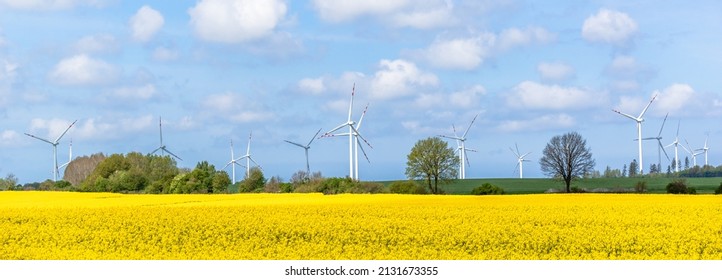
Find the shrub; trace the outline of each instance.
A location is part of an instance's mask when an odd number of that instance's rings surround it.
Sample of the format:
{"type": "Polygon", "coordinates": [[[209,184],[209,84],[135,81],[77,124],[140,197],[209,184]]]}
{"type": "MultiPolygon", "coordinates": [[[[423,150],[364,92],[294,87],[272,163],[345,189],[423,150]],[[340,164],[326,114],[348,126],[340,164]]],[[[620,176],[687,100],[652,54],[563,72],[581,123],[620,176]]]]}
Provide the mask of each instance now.
{"type": "Polygon", "coordinates": [[[576,187],[571,187],[570,191],[572,192],[570,193],[586,193],[587,191],[586,189],[577,187],[575,186],[576,187]]]}
{"type": "Polygon", "coordinates": [[[488,183],[484,183],[483,185],[475,188],[471,191],[472,196],[473,195],[488,195],[503,194],[505,193],[503,189],[502,188],[488,183]]]}
{"type": "Polygon", "coordinates": [[[355,182],[352,187],[347,190],[348,193],[382,193],[384,190],[384,185],[380,183],[372,182],[355,182]]]}
{"type": "Polygon", "coordinates": [[[427,194],[426,189],[422,186],[414,181],[409,180],[407,181],[398,181],[394,182],[389,185],[389,192],[393,193],[402,194],[427,194]]]}
{"type": "Polygon", "coordinates": [[[722,183],[720,183],[720,186],[715,190],[715,194],[722,194],[722,183]]]}
{"type": "Polygon", "coordinates": [[[675,180],[669,183],[666,187],[666,189],[667,193],[674,194],[692,194],[696,193],[696,189],[692,188],[688,188],[688,187],[685,180],[683,179],[679,179],[681,180],[675,180]]]}
{"type": "Polygon", "coordinates": [[[645,181],[638,181],[635,186],[634,188],[636,193],[646,193],[647,191],[647,185],[645,181]]]}

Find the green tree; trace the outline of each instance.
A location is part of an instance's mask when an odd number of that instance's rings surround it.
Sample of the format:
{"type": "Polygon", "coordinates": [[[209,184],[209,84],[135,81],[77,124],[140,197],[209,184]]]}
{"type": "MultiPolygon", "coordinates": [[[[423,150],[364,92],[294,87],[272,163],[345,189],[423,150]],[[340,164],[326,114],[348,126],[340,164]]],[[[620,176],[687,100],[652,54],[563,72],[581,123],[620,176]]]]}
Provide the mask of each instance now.
{"type": "Polygon", "coordinates": [[[14,174],[10,173],[11,174],[6,175],[6,177],[0,179],[0,191],[3,190],[13,190],[16,188],[17,182],[18,181],[14,174]]]}
{"type": "Polygon", "coordinates": [[[454,149],[450,148],[446,142],[437,137],[431,137],[419,141],[415,144],[407,158],[406,176],[411,180],[420,179],[424,180],[431,193],[436,194],[441,193],[439,183],[443,184],[454,180],[457,176],[457,167],[459,163],[458,157],[456,157],[454,149]]]}
{"type": "Polygon", "coordinates": [[[571,192],[570,184],[573,179],[578,178],[594,170],[595,162],[592,156],[591,150],[586,145],[586,141],[581,135],[576,132],[571,132],[560,136],[554,136],[548,143],[543,151],[543,155],[539,162],[543,172],[549,176],[555,178],[560,178],[565,182],[566,188],[566,192],[571,192]]]}
{"type": "Polygon", "coordinates": [[[222,171],[217,171],[214,175],[212,181],[212,193],[226,193],[228,190],[228,186],[231,185],[231,181],[230,177],[226,171],[220,170],[222,171]]]}
{"type": "Polygon", "coordinates": [[[250,174],[244,180],[240,182],[239,187],[239,192],[258,192],[262,191],[265,185],[266,180],[262,171],[258,167],[254,167],[250,169],[250,174]]]}
{"type": "Polygon", "coordinates": [[[629,177],[634,177],[638,175],[638,165],[636,159],[634,159],[630,162],[629,169],[629,177]]]}

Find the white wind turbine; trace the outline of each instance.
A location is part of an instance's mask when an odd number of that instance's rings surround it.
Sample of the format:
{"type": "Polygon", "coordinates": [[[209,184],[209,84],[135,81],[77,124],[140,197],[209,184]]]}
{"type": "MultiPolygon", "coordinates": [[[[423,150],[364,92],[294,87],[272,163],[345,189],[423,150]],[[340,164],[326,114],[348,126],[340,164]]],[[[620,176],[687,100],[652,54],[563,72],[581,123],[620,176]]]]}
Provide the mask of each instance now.
{"type": "Polygon", "coordinates": [[[68,162],[65,163],[59,166],[59,168],[63,168],[67,166],[72,160],[73,159],[72,154],[72,137],[69,144],[69,158],[68,162]]]}
{"type": "Polygon", "coordinates": [[[682,146],[685,151],[686,151],[692,156],[693,162],[693,166],[697,166],[696,160],[696,156],[702,153],[703,152],[695,152],[695,150],[691,148],[691,147],[686,139],[685,138],[685,142],[687,145],[688,149],[683,146],[682,146]]]}
{"type": "Polygon", "coordinates": [[[518,161],[517,166],[517,167],[519,170],[519,178],[522,179],[523,177],[523,162],[526,161],[531,161],[523,158],[525,157],[531,153],[531,152],[521,155],[518,148],[518,146],[515,142],[516,151],[514,151],[511,147],[509,148],[516,156],[518,161]]]}
{"type": "Polygon", "coordinates": [[[57,158],[57,146],[59,143],[59,141],[67,132],[77,121],[76,119],[74,122],[70,124],[66,130],[58,137],[53,141],[52,142],[46,139],[38,137],[37,136],[26,133],[24,134],[26,135],[50,144],[53,146],[53,154],[54,160],[53,171],[54,181],[57,181],[59,174],[59,168],[57,158]]]}
{"type": "Polygon", "coordinates": [[[639,156],[639,175],[643,174],[642,148],[641,125],[644,120],[643,116],[656,97],[655,95],[643,110],[638,117],[635,117],[625,113],[623,113],[617,110],[613,109],[613,111],[621,115],[629,118],[636,121],[637,127],[638,136],[637,140],[638,142],[639,156]]]}
{"type": "Polygon", "coordinates": [[[310,148],[311,143],[313,142],[320,132],[321,130],[320,128],[317,132],[306,145],[304,145],[294,142],[287,140],[283,140],[286,142],[302,148],[305,150],[306,164],[307,170],[306,177],[310,176],[310,168],[308,152],[310,148]]]}
{"type": "Polygon", "coordinates": [[[459,152],[459,179],[465,179],[465,168],[464,161],[466,161],[468,165],[468,159],[466,155],[466,151],[475,151],[465,147],[465,142],[467,139],[466,137],[469,131],[475,120],[478,116],[478,113],[472,120],[470,124],[466,130],[460,138],[456,133],[455,127],[456,126],[452,125],[452,129],[454,130],[454,136],[438,135],[441,137],[452,139],[456,140],[459,152]]]}
{"type": "MultiPolygon", "coordinates": [[[[358,124],[352,120],[353,99],[355,92],[355,83],[352,91],[350,104],[348,113],[348,117],[346,122],[323,134],[321,137],[340,136],[344,136],[348,135],[349,139],[349,177],[355,180],[359,179],[357,169],[354,165],[354,139],[358,143],[359,138],[365,142],[370,148],[371,146],[366,140],[358,131],[356,126],[354,126],[358,124]],[[344,127],[348,127],[348,133],[332,134],[336,131],[344,127]]],[[[365,156],[366,154],[362,147],[360,147],[365,156]]],[[[362,116],[359,122],[361,122],[363,118],[363,114],[362,116]]],[[[357,161],[357,153],[356,151],[356,163],[357,161]]],[[[357,149],[359,147],[357,144],[357,149]]]]}
{"type": "Polygon", "coordinates": [[[232,184],[236,183],[235,169],[235,165],[241,166],[242,167],[246,167],[237,162],[242,158],[235,158],[234,153],[233,143],[232,138],[230,142],[231,156],[231,160],[222,168],[224,169],[228,167],[230,164],[232,167],[232,184]]]}
{"type": "Polygon", "coordinates": [[[705,166],[708,165],[708,160],[707,153],[709,149],[708,144],[707,146],[708,139],[708,135],[705,140],[704,147],[696,150],[699,151],[703,151],[700,153],[704,153],[705,159],[705,166]]]}
{"type": "Polygon", "coordinates": [[[183,161],[182,160],[181,158],[169,151],[163,143],[162,128],[162,118],[159,118],[159,123],[160,141],[160,145],[158,148],[151,152],[151,154],[155,154],[156,152],[161,151],[161,155],[164,156],[164,152],[166,152],[179,160],[183,161]]]}
{"type": "Polygon", "coordinates": [[[252,131],[249,135],[249,139],[247,147],[247,151],[245,155],[241,156],[238,160],[246,158],[246,177],[247,179],[250,175],[250,162],[253,162],[259,169],[263,170],[259,164],[254,160],[253,159],[250,153],[250,147],[252,135],[252,131]]]}
{"type": "Polygon", "coordinates": [[[668,114],[666,114],[664,119],[662,125],[658,134],[656,137],[651,137],[643,138],[643,140],[657,140],[658,144],[658,165],[657,167],[659,172],[661,173],[661,154],[663,151],[665,155],[668,160],[669,160],[669,156],[668,156],[664,147],[661,141],[662,137],[661,136],[668,114]]]}
{"type": "Polygon", "coordinates": [[[675,151],[674,163],[675,167],[675,172],[679,172],[679,167],[680,163],[678,155],[678,148],[679,142],[678,138],[679,132],[679,125],[680,123],[678,122],[677,134],[676,134],[674,142],[664,147],[670,147],[673,145],[674,145],[675,151]]]}

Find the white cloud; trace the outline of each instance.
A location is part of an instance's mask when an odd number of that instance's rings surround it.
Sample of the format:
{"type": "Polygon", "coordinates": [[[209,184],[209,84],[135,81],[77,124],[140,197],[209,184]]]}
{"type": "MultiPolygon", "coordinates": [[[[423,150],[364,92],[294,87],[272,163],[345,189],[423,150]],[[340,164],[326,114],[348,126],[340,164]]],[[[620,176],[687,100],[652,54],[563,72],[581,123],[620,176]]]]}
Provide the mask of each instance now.
{"type": "Polygon", "coordinates": [[[31,120],[30,129],[32,131],[46,131],[45,135],[35,135],[46,139],[52,142],[60,136],[71,125],[72,121],[56,118],[50,119],[48,120],[39,118],[35,118],[31,120]]]}
{"type": "Polygon", "coordinates": [[[413,104],[417,107],[426,109],[431,108],[475,108],[479,103],[480,97],[486,93],[486,91],[484,87],[480,85],[475,86],[458,91],[446,94],[442,93],[423,93],[418,96],[413,104]]]}
{"type": "Polygon", "coordinates": [[[274,114],[266,110],[256,101],[245,98],[241,95],[229,92],[227,93],[210,95],[205,97],[201,105],[207,115],[222,118],[239,123],[245,123],[259,121],[265,121],[274,118],[274,114]]]}
{"type": "Polygon", "coordinates": [[[310,78],[304,78],[298,82],[298,87],[301,91],[306,92],[312,93],[317,95],[322,93],[325,92],[326,88],[324,84],[324,79],[322,78],[318,78],[314,79],[310,78]]]}
{"type": "Polygon", "coordinates": [[[556,85],[547,85],[541,84],[531,81],[524,81],[513,88],[507,99],[507,104],[512,107],[519,108],[556,110],[571,109],[579,109],[597,106],[599,102],[592,102],[600,98],[589,91],[573,87],[563,87],[556,85]]]}
{"type": "Polygon", "coordinates": [[[118,51],[119,47],[119,44],[117,40],[113,35],[107,34],[97,34],[99,35],[86,36],[78,40],[75,45],[75,50],[79,53],[110,53],[118,51]]]}
{"type": "Polygon", "coordinates": [[[573,76],[575,72],[574,68],[567,64],[561,62],[557,62],[547,63],[543,62],[538,64],[537,69],[542,79],[545,80],[560,81],[565,80],[573,76]]]}
{"type": "Polygon", "coordinates": [[[660,91],[656,91],[652,94],[657,94],[657,99],[653,105],[656,107],[654,111],[661,112],[666,112],[677,115],[688,113],[698,107],[696,103],[696,94],[694,89],[689,84],[673,84],[660,91]]]}
{"type": "Polygon", "coordinates": [[[370,95],[376,99],[390,99],[408,95],[419,88],[438,85],[439,81],[437,77],[433,74],[424,72],[417,68],[416,64],[403,60],[381,60],[379,64],[379,69],[375,74],[371,82],[370,95]]]}
{"type": "Polygon", "coordinates": [[[284,17],[287,11],[287,7],[284,1],[278,0],[259,1],[251,0],[201,0],[193,7],[188,10],[191,19],[190,23],[196,35],[200,38],[207,41],[225,43],[237,43],[255,40],[270,35],[284,17]]]}
{"type": "Polygon", "coordinates": [[[0,133],[0,146],[6,147],[11,146],[13,146],[19,144],[20,142],[21,135],[17,132],[13,130],[5,130],[0,133]]]}
{"type": "Polygon", "coordinates": [[[68,9],[73,8],[77,6],[88,6],[101,7],[105,5],[109,1],[101,0],[0,0],[0,6],[6,6],[13,9],[28,10],[55,10],[68,9]]]}
{"type": "MultiPolygon", "coordinates": [[[[152,114],[143,116],[126,118],[112,118],[108,119],[102,118],[92,118],[80,120],[67,132],[63,139],[65,141],[70,138],[88,140],[98,140],[117,139],[140,132],[145,131],[157,125],[152,114]]],[[[65,131],[73,121],[55,118],[51,119],[46,119],[36,118],[31,120],[30,131],[39,132],[47,131],[42,135],[37,136],[53,141],[65,131]]]]}
{"type": "Polygon", "coordinates": [[[146,101],[151,99],[156,96],[158,93],[155,86],[151,84],[135,87],[121,87],[116,89],[112,91],[111,96],[115,99],[119,99],[135,101],[146,101]]]}
{"type": "Polygon", "coordinates": [[[611,79],[611,86],[618,91],[634,91],[638,90],[642,82],[649,80],[655,75],[654,71],[648,67],[640,63],[632,56],[619,55],[615,57],[605,70],[605,75],[611,79]]]}
{"type": "Polygon", "coordinates": [[[114,66],[101,60],[91,58],[84,54],[62,59],[54,68],[48,77],[56,83],[63,85],[93,85],[106,84],[114,81],[118,78],[119,72],[114,66]]]}
{"type": "Polygon", "coordinates": [[[387,14],[401,9],[408,5],[411,1],[407,0],[368,1],[348,1],[326,0],[314,0],[313,3],[315,8],[323,20],[334,22],[342,22],[352,20],[364,15],[375,14],[387,14]]]}
{"type": "Polygon", "coordinates": [[[156,10],[146,5],[144,5],[130,18],[129,23],[131,29],[132,37],[135,41],[143,42],[147,42],[164,26],[164,18],[162,14],[156,10]]]}
{"type": "Polygon", "coordinates": [[[591,42],[596,42],[607,43],[617,45],[623,45],[631,38],[635,35],[638,30],[638,25],[630,16],[625,13],[607,9],[600,9],[596,14],[589,17],[584,21],[582,29],[582,36],[587,40],[591,42]]]}
{"type": "Polygon", "coordinates": [[[179,54],[177,50],[172,49],[164,47],[158,47],[153,50],[152,58],[153,60],[158,61],[164,62],[176,60],[179,56],[179,54]]]}
{"type": "Polygon", "coordinates": [[[571,115],[563,114],[549,115],[545,115],[530,119],[524,120],[511,120],[503,121],[497,128],[498,130],[506,132],[529,131],[539,131],[553,129],[569,128],[574,126],[577,123],[571,115]]]}
{"type": "Polygon", "coordinates": [[[542,28],[536,27],[529,27],[525,29],[512,28],[502,31],[499,35],[489,32],[484,32],[476,33],[466,37],[448,38],[437,38],[427,49],[412,51],[410,52],[411,56],[423,60],[427,61],[436,67],[449,69],[472,70],[482,64],[489,58],[495,55],[515,48],[538,43],[547,43],[555,39],[555,35],[542,28]]]}
{"type": "Polygon", "coordinates": [[[397,14],[392,17],[392,25],[399,27],[407,27],[419,29],[428,29],[445,26],[453,25],[456,21],[453,15],[452,5],[445,6],[447,7],[438,6],[432,7],[422,10],[418,10],[397,14]]]}
{"type": "Polygon", "coordinates": [[[314,0],[313,3],[315,9],[323,20],[334,23],[349,22],[362,17],[370,17],[376,20],[394,27],[401,28],[406,27],[420,29],[427,29],[448,26],[458,23],[454,13],[454,6],[452,2],[447,0],[425,0],[421,1],[399,0],[375,1],[346,1],[324,0],[314,0]]]}

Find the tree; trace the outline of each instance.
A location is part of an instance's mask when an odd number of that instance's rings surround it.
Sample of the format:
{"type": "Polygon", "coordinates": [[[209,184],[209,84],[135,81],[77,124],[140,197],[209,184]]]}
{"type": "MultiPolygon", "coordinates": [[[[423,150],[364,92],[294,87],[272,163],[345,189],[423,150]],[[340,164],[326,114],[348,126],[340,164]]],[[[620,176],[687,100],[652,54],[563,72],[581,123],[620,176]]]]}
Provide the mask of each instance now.
{"type": "Polygon", "coordinates": [[[250,173],[248,177],[241,181],[239,185],[239,192],[261,192],[266,184],[266,180],[262,171],[258,167],[254,167],[250,169],[250,173]]]}
{"type": "Polygon", "coordinates": [[[586,141],[581,135],[576,132],[572,132],[559,136],[554,136],[548,143],[543,151],[543,156],[540,160],[540,164],[542,171],[550,177],[561,178],[566,183],[566,192],[571,192],[570,184],[573,179],[578,178],[594,170],[595,162],[592,156],[591,150],[586,146],[586,141]]]}
{"type": "Polygon", "coordinates": [[[690,162],[688,157],[685,157],[684,164],[684,168],[685,170],[689,169],[690,165],[690,162]]]}
{"type": "Polygon", "coordinates": [[[624,164],[622,172],[621,177],[626,177],[627,175],[627,166],[628,165],[624,164]]]}
{"type": "Polygon", "coordinates": [[[412,180],[417,179],[425,180],[428,188],[432,194],[440,194],[439,183],[446,183],[454,180],[457,176],[457,167],[459,163],[459,159],[455,154],[455,150],[449,147],[447,143],[438,137],[429,137],[416,143],[407,157],[407,163],[406,174],[408,178],[412,180]]]}
{"type": "Polygon", "coordinates": [[[637,176],[638,169],[638,165],[636,159],[634,159],[630,162],[629,169],[629,177],[633,177],[637,176]]]}
{"type": "Polygon", "coordinates": [[[90,175],[91,175],[100,162],[102,162],[106,157],[101,153],[97,153],[90,156],[82,156],[74,159],[69,163],[65,169],[64,173],[63,180],[70,182],[73,186],[78,186],[90,175]]]}
{"type": "Polygon", "coordinates": [[[0,190],[13,190],[16,188],[17,182],[18,181],[14,174],[10,173],[4,179],[0,177],[0,190]]]}

